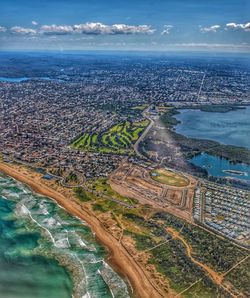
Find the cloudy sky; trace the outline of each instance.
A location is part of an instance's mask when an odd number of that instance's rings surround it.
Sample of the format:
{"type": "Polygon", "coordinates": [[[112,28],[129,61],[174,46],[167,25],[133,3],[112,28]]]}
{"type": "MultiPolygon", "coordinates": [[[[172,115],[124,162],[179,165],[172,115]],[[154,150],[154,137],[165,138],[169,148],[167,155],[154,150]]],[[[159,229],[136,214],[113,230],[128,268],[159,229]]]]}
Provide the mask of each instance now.
{"type": "Polygon", "coordinates": [[[101,50],[193,50],[238,51],[250,52],[250,0],[0,0],[0,50],[101,50]]]}

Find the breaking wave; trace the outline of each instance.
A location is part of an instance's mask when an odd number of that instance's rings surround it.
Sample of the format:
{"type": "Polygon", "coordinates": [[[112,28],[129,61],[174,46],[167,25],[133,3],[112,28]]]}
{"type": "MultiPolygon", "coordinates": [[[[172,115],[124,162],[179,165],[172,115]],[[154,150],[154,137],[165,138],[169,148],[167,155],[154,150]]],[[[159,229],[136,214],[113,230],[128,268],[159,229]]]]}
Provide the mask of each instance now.
{"type": "Polygon", "coordinates": [[[14,206],[14,215],[17,221],[20,220],[25,224],[25,228],[29,230],[38,232],[41,236],[36,247],[32,251],[33,255],[56,259],[72,276],[74,286],[73,293],[74,298],[101,298],[112,297],[125,298],[129,297],[128,289],[126,284],[117,273],[115,273],[109,265],[104,261],[106,254],[105,249],[97,243],[89,227],[81,220],[68,214],[65,210],[61,208],[51,199],[37,195],[24,185],[13,179],[0,174],[0,198],[13,202],[14,206]]]}

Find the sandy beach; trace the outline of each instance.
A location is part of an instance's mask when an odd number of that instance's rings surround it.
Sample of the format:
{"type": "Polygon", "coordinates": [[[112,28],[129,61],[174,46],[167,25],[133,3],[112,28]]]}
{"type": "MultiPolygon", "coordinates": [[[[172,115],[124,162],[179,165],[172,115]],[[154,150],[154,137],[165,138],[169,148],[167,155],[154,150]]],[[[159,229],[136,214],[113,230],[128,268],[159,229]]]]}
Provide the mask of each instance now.
{"type": "Polygon", "coordinates": [[[66,191],[65,192],[61,186],[58,191],[50,187],[43,182],[41,177],[38,173],[29,171],[23,167],[12,164],[7,164],[0,161],[0,171],[29,186],[33,191],[53,199],[70,213],[87,222],[98,239],[109,251],[109,259],[115,270],[128,280],[132,287],[133,295],[134,297],[147,298],[153,298],[164,297],[164,293],[153,284],[149,279],[141,267],[134,260],[124,247],[109,233],[105,229],[100,221],[89,208],[79,204],[72,195],[68,195],[66,191]]]}

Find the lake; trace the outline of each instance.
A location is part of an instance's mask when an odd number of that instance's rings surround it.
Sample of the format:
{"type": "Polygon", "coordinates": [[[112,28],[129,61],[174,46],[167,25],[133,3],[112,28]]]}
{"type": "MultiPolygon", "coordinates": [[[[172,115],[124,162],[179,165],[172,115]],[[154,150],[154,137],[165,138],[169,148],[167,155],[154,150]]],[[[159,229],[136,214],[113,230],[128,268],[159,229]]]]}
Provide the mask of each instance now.
{"type": "MultiPolygon", "coordinates": [[[[176,127],[176,132],[189,137],[200,139],[206,139],[229,145],[242,146],[250,149],[250,106],[248,106],[244,109],[240,109],[224,113],[214,112],[205,112],[194,109],[182,109],[178,111],[181,113],[175,116],[180,122],[176,127]]],[[[234,179],[250,180],[250,166],[245,164],[235,163],[231,163],[226,159],[204,153],[202,153],[192,158],[190,162],[202,168],[206,169],[210,176],[219,177],[229,177],[234,179]]]]}
{"type": "Polygon", "coordinates": [[[240,109],[224,113],[212,112],[204,112],[199,110],[193,109],[183,109],[179,110],[180,114],[176,115],[175,118],[181,122],[176,127],[176,132],[189,137],[201,139],[205,139],[212,140],[225,144],[245,147],[250,149],[250,106],[248,106],[244,109],[240,109]]]}
{"type": "Polygon", "coordinates": [[[207,170],[209,175],[211,176],[218,177],[229,177],[229,178],[245,180],[250,181],[250,166],[245,164],[236,163],[230,163],[227,159],[207,154],[208,153],[201,153],[201,154],[194,156],[190,161],[197,166],[198,166],[207,170]]]}

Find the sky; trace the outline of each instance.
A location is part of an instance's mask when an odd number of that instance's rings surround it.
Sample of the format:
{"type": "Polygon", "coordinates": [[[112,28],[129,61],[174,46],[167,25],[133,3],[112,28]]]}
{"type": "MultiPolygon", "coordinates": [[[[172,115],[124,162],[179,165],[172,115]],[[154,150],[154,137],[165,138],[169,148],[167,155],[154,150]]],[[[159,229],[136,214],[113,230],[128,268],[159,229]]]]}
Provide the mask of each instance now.
{"type": "Polygon", "coordinates": [[[250,52],[250,0],[0,0],[0,50],[56,50],[60,51],[73,50],[141,50],[146,51],[195,50],[239,52],[250,52]]]}

